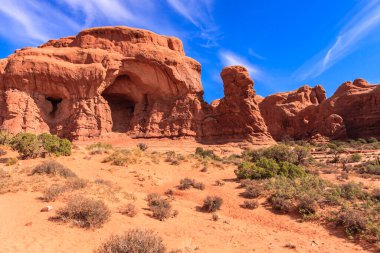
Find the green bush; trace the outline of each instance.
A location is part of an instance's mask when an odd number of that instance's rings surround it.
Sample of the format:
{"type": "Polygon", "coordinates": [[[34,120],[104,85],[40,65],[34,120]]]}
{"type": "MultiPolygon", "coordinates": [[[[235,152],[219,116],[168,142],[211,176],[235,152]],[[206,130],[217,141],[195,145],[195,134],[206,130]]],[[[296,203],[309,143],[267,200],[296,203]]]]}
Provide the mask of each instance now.
{"type": "Polygon", "coordinates": [[[55,135],[52,135],[48,133],[44,133],[38,136],[34,134],[28,133],[20,133],[13,137],[10,143],[13,149],[19,152],[23,159],[31,158],[35,158],[40,156],[45,153],[52,154],[58,156],[67,156],[71,155],[72,144],[69,140],[60,138],[55,135]]]}
{"type": "Polygon", "coordinates": [[[11,145],[13,149],[18,151],[22,157],[24,159],[31,158],[35,158],[39,156],[43,153],[43,149],[41,141],[40,141],[36,135],[28,133],[20,133],[13,137],[11,141],[11,145]]]}
{"type": "Polygon", "coordinates": [[[353,154],[349,157],[349,161],[354,163],[355,162],[360,162],[362,160],[362,156],[359,154],[353,154]]]}
{"type": "Polygon", "coordinates": [[[359,184],[352,182],[348,182],[350,183],[342,184],[340,187],[340,193],[341,197],[342,197],[349,200],[358,199],[362,199],[366,197],[367,195],[367,193],[361,188],[363,188],[361,184],[359,184]]]}
{"type": "Polygon", "coordinates": [[[212,150],[204,149],[201,147],[197,147],[195,151],[195,155],[200,157],[203,158],[209,158],[215,160],[219,160],[220,158],[214,154],[214,152],[212,150]]]}
{"type": "Polygon", "coordinates": [[[280,169],[277,173],[277,175],[279,175],[290,178],[295,178],[304,176],[306,174],[305,170],[301,167],[291,163],[287,162],[281,162],[280,165],[280,169]]]}
{"type": "Polygon", "coordinates": [[[241,163],[235,171],[235,175],[236,175],[238,179],[256,179],[254,180],[262,179],[266,179],[271,178],[277,175],[280,175],[286,177],[293,178],[300,177],[306,174],[303,168],[288,162],[283,162],[277,163],[275,160],[262,157],[256,161],[256,163],[249,162],[245,162],[241,163]]]}
{"type": "Polygon", "coordinates": [[[0,131],[0,145],[7,145],[11,144],[12,136],[13,135],[11,135],[6,132],[0,131]]]}
{"type": "Polygon", "coordinates": [[[98,253],[165,253],[166,251],[165,247],[163,244],[162,238],[158,236],[150,230],[146,230],[132,229],[125,233],[124,235],[118,236],[113,235],[97,249],[93,252],[98,253]]]}
{"type": "Polygon", "coordinates": [[[361,173],[377,175],[380,175],[380,164],[379,160],[374,160],[376,161],[370,161],[363,164],[358,167],[358,172],[361,173]]]}

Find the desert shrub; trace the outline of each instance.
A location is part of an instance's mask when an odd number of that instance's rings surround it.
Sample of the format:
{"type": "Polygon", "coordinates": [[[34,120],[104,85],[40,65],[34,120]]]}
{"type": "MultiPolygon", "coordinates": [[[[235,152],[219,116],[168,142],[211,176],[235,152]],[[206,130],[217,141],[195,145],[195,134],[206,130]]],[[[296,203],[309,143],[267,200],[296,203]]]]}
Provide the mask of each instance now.
{"type": "Polygon", "coordinates": [[[120,166],[124,166],[128,164],[134,164],[138,163],[141,157],[141,150],[137,149],[130,150],[120,149],[122,150],[117,150],[109,156],[105,158],[102,162],[106,163],[110,161],[112,165],[120,166]]]}
{"type": "Polygon", "coordinates": [[[7,150],[6,152],[5,150],[0,148],[0,156],[6,155],[7,154],[7,150]]]}
{"type": "Polygon", "coordinates": [[[363,164],[358,167],[358,172],[361,173],[377,175],[380,175],[380,163],[379,159],[371,161],[370,161],[363,164]]]}
{"type": "Polygon", "coordinates": [[[104,185],[108,187],[112,187],[113,185],[112,181],[107,180],[103,179],[96,179],[95,181],[94,179],[94,183],[100,185],[104,185]]]}
{"type": "MultiPolygon", "coordinates": [[[[296,159],[295,160],[295,164],[300,165],[305,164],[309,161],[311,157],[310,150],[308,147],[302,146],[296,146],[293,150],[296,159]]],[[[287,162],[289,162],[288,160],[287,162]]]]}
{"type": "Polygon", "coordinates": [[[31,174],[33,174],[31,175],[37,174],[58,175],[63,177],[66,178],[72,177],[76,177],[76,174],[66,167],[59,163],[53,160],[49,160],[51,161],[46,161],[39,165],[34,168],[31,174]]]}
{"type": "Polygon", "coordinates": [[[340,194],[343,198],[351,200],[356,199],[362,199],[366,197],[367,196],[366,192],[363,191],[362,186],[363,185],[352,182],[348,182],[350,183],[342,184],[340,187],[340,194]]]}
{"type": "Polygon", "coordinates": [[[141,151],[144,151],[148,149],[148,145],[144,143],[138,143],[137,146],[141,151]]]}
{"type": "Polygon", "coordinates": [[[204,199],[202,209],[207,212],[214,212],[218,210],[219,210],[223,203],[223,199],[221,197],[215,196],[208,196],[204,199]]]}
{"type": "Polygon", "coordinates": [[[194,185],[195,181],[194,179],[186,178],[180,180],[180,185],[179,183],[178,189],[182,190],[186,190],[191,188],[194,185]]]}
{"type": "Polygon", "coordinates": [[[374,190],[373,188],[372,195],[372,196],[375,200],[380,201],[380,188],[375,188],[374,190]]]}
{"type": "Polygon", "coordinates": [[[358,138],[357,141],[358,143],[365,144],[367,143],[367,140],[363,138],[358,138]]]}
{"type": "Polygon", "coordinates": [[[251,185],[247,185],[249,186],[245,187],[245,191],[242,194],[243,197],[248,198],[255,198],[259,197],[262,193],[263,190],[261,186],[257,184],[253,184],[251,185]]]}
{"type": "Polygon", "coordinates": [[[11,166],[17,164],[18,160],[16,157],[9,157],[11,158],[7,158],[6,162],[6,166],[11,166]]]}
{"type": "Polygon", "coordinates": [[[164,194],[168,196],[173,196],[174,195],[174,191],[171,189],[167,189],[169,190],[166,190],[164,194]]]}
{"type": "Polygon", "coordinates": [[[225,184],[225,182],[221,180],[216,180],[215,183],[216,186],[224,186],[225,184]]]}
{"type": "Polygon", "coordinates": [[[201,182],[197,182],[193,179],[187,178],[185,178],[180,180],[180,184],[178,185],[178,189],[182,190],[186,190],[191,188],[192,187],[199,190],[204,190],[205,188],[205,184],[201,182]]]}
{"type": "Polygon", "coordinates": [[[366,230],[368,221],[366,215],[362,212],[357,210],[351,209],[347,209],[349,210],[342,210],[338,216],[337,219],[337,225],[343,226],[347,235],[352,236],[358,235],[366,230]]]}
{"type": "Polygon", "coordinates": [[[287,162],[281,162],[280,165],[280,169],[277,173],[277,175],[278,175],[290,178],[294,178],[301,177],[305,175],[305,170],[301,167],[291,163],[287,162]]]}
{"type": "Polygon", "coordinates": [[[288,199],[287,196],[283,196],[275,194],[268,198],[268,201],[271,205],[274,210],[279,212],[282,213],[287,213],[291,212],[294,208],[294,205],[291,199],[288,199]]]}
{"type": "Polygon", "coordinates": [[[127,232],[123,235],[117,236],[118,235],[113,235],[97,249],[96,248],[95,253],[162,253],[166,252],[162,239],[150,230],[146,230],[132,229],[127,232]]]}
{"type": "Polygon", "coordinates": [[[219,216],[218,215],[214,213],[213,215],[212,213],[212,220],[216,222],[217,221],[219,220],[219,216]]]}
{"type": "Polygon", "coordinates": [[[255,151],[253,155],[252,156],[252,161],[255,162],[261,158],[264,157],[275,160],[277,163],[284,162],[296,163],[297,161],[297,157],[295,152],[294,152],[290,146],[279,144],[281,145],[275,145],[271,147],[255,151]]]}
{"type": "Polygon", "coordinates": [[[241,206],[242,208],[249,209],[254,209],[258,208],[259,204],[260,203],[256,200],[245,200],[243,204],[241,206]]]}
{"type": "Polygon", "coordinates": [[[55,135],[52,135],[48,133],[44,133],[38,136],[38,140],[41,141],[42,146],[45,151],[50,154],[53,154],[59,156],[61,155],[66,156],[70,156],[71,154],[72,145],[71,142],[66,139],[62,139],[55,135]]]}
{"type": "Polygon", "coordinates": [[[270,159],[265,157],[261,157],[255,163],[249,162],[245,162],[241,163],[235,171],[235,175],[236,175],[238,179],[264,179],[271,178],[277,175],[280,175],[285,177],[294,178],[304,176],[305,172],[303,168],[291,163],[287,162],[283,162],[277,163],[274,159],[270,159]]]}
{"type": "Polygon", "coordinates": [[[72,220],[77,225],[81,227],[91,228],[95,228],[100,227],[109,220],[111,213],[107,206],[105,205],[103,201],[86,198],[82,196],[75,196],[70,198],[66,206],[62,208],[57,211],[58,218],[62,220],[72,220]]]}
{"type": "Polygon", "coordinates": [[[200,190],[204,190],[205,188],[205,184],[201,182],[194,182],[193,187],[196,189],[200,190]]]}
{"type": "Polygon", "coordinates": [[[99,154],[108,153],[108,151],[112,149],[112,146],[113,145],[100,142],[96,142],[98,143],[94,143],[86,147],[86,148],[92,155],[99,154]]]}
{"type": "Polygon", "coordinates": [[[379,140],[375,137],[372,137],[368,138],[367,142],[370,143],[377,143],[378,141],[379,140]]]}
{"type": "Polygon", "coordinates": [[[359,154],[352,154],[349,158],[349,162],[353,162],[352,163],[356,162],[360,162],[362,160],[362,156],[359,154]]]}
{"type": "Polygon", "coordinates": [[[58,198],[57,197],[65,191],[65,186],[55,185],[56,184],[52,185],[45,190],[42,197],[43,201],[49,202],[54,201],[58,198]]]}
{"type": "Polygon", "coordinates": [[[162,221],[166,219],[171,217],[172,212],[172,208],[170,203],[167,199],[162,199],[159,195],[155,193],[152,193],[147,196],[146,200],[151,211],[152,211],[152,215],[153,217],[162,221]]]}
{"type": "Polygon", "coordinates": [[[13,149],[18,151],[22,157],[24,159],[31,158],[35,158],[39,156],[43,153],[43,149],[40,141],[36,135],[28,133],[20,133],[13,137],[11,141],[11,145],[13,149]]]}
{"type": "Polygon", "coordinates": [[[151,193],[147,195],[146,200],[148,202],[148,206],[151,206],[156,205],[161,198],[159,194],[155,193],[151,193]]]}
{"type": "Polygon", "coordinates": [[[164,154],[166,155],[165,162],[169,162],[172,165],[179,165],[181,161],[185,160],[185,157],[183,155],[179,154],[177,154],[173,151],[169,151],[164,154]]]}
{"type": "Polygon", "coordinates": [[[0,131],[0,145],[7,145],[11,144],[11,139],[12,141],[13,136],[6,132],[2,131],[0,131]]]}
{"type": "Polygon", "coordinates": [[[201,147],[197,147],[195,151],[195,155],[202,158],[209,158],[215,160],[219,160],[221,159],[217,156],[215,154],[212,150],[205,149],[201,147]]]}
{"type": "Polygon", "coordinates": [[[154,201],[150,202],[149,207],[152,212],[152,216],[157,219],[161,221],[171,217],[172,212],[172,208],[170,203],[166,200],[161,198],[159,198],[154,201]]]}
{"type": "Polygon", "coordinates": [[[119,212],[124,215],[126,215],[130,217],[133,217],[137,215],[138,211],[135,205],[131,203],[126,204],[128,205],[122,206],[119,210],[119,212]]]}
{"type": "Polygon", "coordinates": [[[71,177],[66,183],[65,187],[69,190],[77,190],[85,188],[88,184],[88,181],[84,179],[75,177],[71,177]]]}
{"type": "Polygon", "coordinates": [[[304,216],[309,216],[315,214],[316,214],[317,211],[319,207],[318,200],[316,196],[315,195],[305,194],[305,195],[300,197],[299,202],[297,207],[300,214],[304,216]]]}

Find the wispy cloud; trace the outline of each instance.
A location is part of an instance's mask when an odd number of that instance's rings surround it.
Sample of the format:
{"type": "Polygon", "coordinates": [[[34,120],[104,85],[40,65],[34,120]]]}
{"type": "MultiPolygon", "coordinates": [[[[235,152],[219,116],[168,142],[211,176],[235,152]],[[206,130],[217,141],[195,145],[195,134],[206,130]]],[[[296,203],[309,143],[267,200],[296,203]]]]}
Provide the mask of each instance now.
{"type": "Polygon", "coordinates": [[[79,29],[79,25],[74,21],[73,21],[61,12],[48,4],[34,0],[24,1],[20,1],[2,0],[0,7],[0,12],[3,16],[2,23],[3,28],[0,31],[1,35],[10,39],[11,40],[16,40],[20,39],[22,33],[24,38],[28,38],[33,41],[45,41],[54,36],[54,31],[63,30],[65,31],[79,29]]]}
{"type": "Polygon", "coordinates": [[[80,11],[84,13],[86,18],[86,26],[91,25],[96,18],[104,18],[115,21],[134,21],[136,18],[126,6],[122,4],[119,0],[85,0],[87,1],[79,0],[60,0],[67,4],[76,11],[80,11]]]}
{"type": "Polygon", "coordinates": [[[295,77],[300,80],[304,80],[308,78],[312,78],[318,76],[359,47],[362,40],[370,35],[380,24],[380,0],[367,0],[365,6],[361,5],[357,7],[361,9],[352,17],[350,17],[350,21],[341,29],[333,44],[320,52],[309,61],[299,68],[293,75],[295,77]]]}
{"type": "Polygon", "coordinates": [[[219,52],[219,56],[221,61],[224,66],[229,66],[240,65],[245,67],[246,68],[253,79],[261,80],[265,80],[265,75],[263,71],[246,59],[232,52],[223,50],[219,52]]]}
{"type": "Polygon", "coordinates": [[[218,28],[215,23],[212,14],[214,2],[213,0],[166,0],[169,5],[179,14],[189,21],[196,27],[200,30],[200,36],[207,41],[203,46],[208,47],[213,47],[218,45],[217,40],[220,35],[219,34],[218,28]]]}
{"type": "Polygon", "coordinates": [[[260,60],[266,60],[266,58],[261,55],[257,53],[253,50],[251,48],[249,49],[248,50],[248,54],[260,60]]]}
{"type": "Polygon", "coordinates": [[[95,26],[114,25],[124,25],[148,29],[161,34],[180,37],[183,39],[196,37],[201,38],[199,44],[210,46],[215,45],[215,37],[213,33],[216,29],[213,22],[211,12],[213,4],[212,0],[199,1],[193,0],[186,4],[172,0],[163,1],[143,0],[60,0],[53,1],[49,0],[29,0],[25,1],[1,0],[0,9],[0,37],[4,37],[18,45],[35,45],[50,39],[70,35],[74,35],[82,29],[95,26]],[[198,29],[195,31],[189,31],[180,27],[164,9],[176,6],[176,12],[180,13],[182,18],[190,21],[198,29]],[[189,11],[193,8],[197,8],[199,5],[199,9],[194,15],[189,11]]]}

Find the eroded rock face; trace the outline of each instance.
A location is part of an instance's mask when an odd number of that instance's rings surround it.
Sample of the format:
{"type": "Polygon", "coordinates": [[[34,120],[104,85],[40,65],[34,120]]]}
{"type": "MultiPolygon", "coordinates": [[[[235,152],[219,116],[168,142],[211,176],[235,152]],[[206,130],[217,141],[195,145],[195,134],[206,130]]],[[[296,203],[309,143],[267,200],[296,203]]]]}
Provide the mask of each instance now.
{"type": "Polygon", "coordinates": [[[320,86],[316,86],[312,88],[308,86],[304,86],[294,91],[274,94],[267,97],[261,101],[259,105],[261,114],[265,120],[269,132],[275,140],[280,140],[285,137],[298,138],[306,137],[307,133],[305,127],[311,119],[309,117],[313,117],[313,113],[307,114],[301,119],[300,115],[302,111],[308,108],[309,112],[313,110],[310,108],[315,108],[326,99],[325,90],[320,86]]]}
{"type": "Polygon", "coordinates": [[[267,97],[260,103],[260,111],[264,118],[269,131],[275,140],[279,140],[289,137],[295,139],[304,139],[325,137],[329,139],[334,139],[380,137],[380,86],[368,84],[364,79],[358,79],[353,82],[346,82],[340,86],[331,98],[326,99],[325,92],[321,86],[317,86],[313,88],[306,86],[302,87],[295,91],[284,93],[275,94],[267,97]]]}
{"type": "Polygon", "coordinates": [[[219,100],[212,102],[210,106],[204,108],[205,117],[201,124],[201,138],[205,141],[209,140],[213,142],[240,141],[244,140],[265,142],[272,141],[272,139],[268,132],[264,121],[260,113],[256,98],[256,94],[253,88],[254,83],[245,68],[240,66],[225,67],[220,74],[224,84],[224,93],[225,97],[219,100]]]}
{"type": "Polygon", "coordinates": [[[193,102],[201,96],[203,91],[200,79],[200,64],[194,60],[185,56],[181,41],[176,38],[161,36],[148,31],[123,27],[105,27],[84,30],[75,37],[69,37],[48,42],[38,48],[26,48],[18,51],[4,60],[0,60],[0,99],[2,128],[14,133],[25,131],[38,133],[47,131],[71,138],[84,138],[97,136],[109,132],[127,132],[134,136],[145,137],[168,137],[188,135],[196,136],[193,114],[197,113],[200,107],[200,102],[193,102]]]}
{"type": "Polygon", "coordinates": [[[73,139],[80,139],[96,137],[112,132],[126,133],[132,137],[151,138],[191,136],[202,142],[226,142],[235,141],[270,142],[288,137],[298,139],[309,138],[320,139],[327,138],[334,139],[339,138],[380,137],[380,87],[368,84],[365,80],[360,79],[343,84],[330,99],[326,99],[325,92],[321,86],[312,87],[304,86],[295,91],[271,95],[265,98],[256,95],[253,81],[244,67],[239,66],[227,67],[221,72],[224,88],[225,97],[208,104],[203,100],[203,90],[200,79],[201,67],[199,63],[185,55],[181,41],[175,38],[163,36],[144,30],[125,27],[104,27],[84,30],[74,37],[68,37],[50,41],[37,48],[25,48],[17,51],[6,59],[0,60],[0,128],[12,133],[27,132],[38,133],[49,132],[73,139]]]}

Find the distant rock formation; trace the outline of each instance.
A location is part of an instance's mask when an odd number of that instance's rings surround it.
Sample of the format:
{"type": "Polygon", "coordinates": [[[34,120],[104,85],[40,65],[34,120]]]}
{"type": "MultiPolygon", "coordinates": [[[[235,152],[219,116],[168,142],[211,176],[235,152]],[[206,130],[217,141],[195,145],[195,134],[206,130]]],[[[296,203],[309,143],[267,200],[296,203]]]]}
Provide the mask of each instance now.
{"type": "Polygon", "coordinates": [[[362,79],[356,79],[353,83],[349,82],[343,83],[337,90],[331,98],[326,99],[324,90],[320,85],[313,88],[304,86],[295,91],[271,95],[264,99],[259,105],[261,113],[268,127],[268,130],[275,140],[280,140],[287,137],[294,139],[308,139],[317,136],[321,136],[330,139],[335,139],[380,137],[380,85],[371,85],[362,79]]]}
{"type": "Polygon", "coordinates": [[[272,138],[268,132],[265,122],[261,115],[256,98],[256,94],[253,88],[254,82],[249,76],[248,71],[243,67],[237,66],[223,68],[221,75],[224,85],[224,93],[225,97],[219,100],[212,102],[210,106],[204,106],[203,111],[205,115],[201,125],[201,140],[214,142],[219,141],[225,142],[228,141],[240,141],[244,140],[253,141],[259,141],[263,142],[272,141],[272,138]]]}
{"type": "Polygon", "coordinates": [[[380,86],[370,85],[362,79],[344,83],[331,98],[326,99],[325,92],[321,86],[312,87],[304,86],[295,91],[275,94],[264,98],[255,94],[253,81],[244,67],[236,66],[224,68],[221,74],[224,85],[225,97],[208,104],[203,99],[203,90],[200,79],[201,67],[199,63],[185,55],[181,41],[176,38],[163,36],[144,30],[125,27],[103,27],[84,30],[74,37],[69,37],[50,41],[37,48],[26,48],[18,50],[7,58],[0,60],[0,128],[12,133],[25,132],[39,133],[48,132],[72,139],[82,139],[96,137],[113,132],[126,133],[134,138],[192,137],[202,142],[217,143],[235,141],[270,142],[288,137],[298,139],[321,137],[335,139],[380,136],[380,86]]]}

